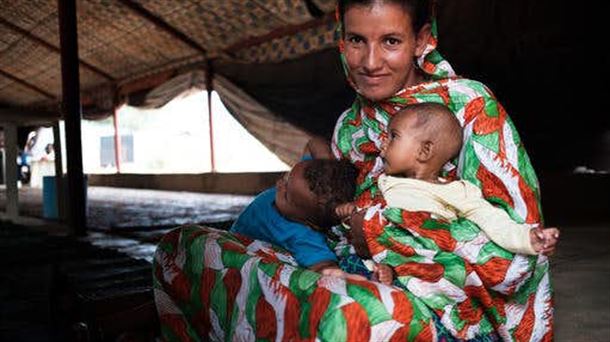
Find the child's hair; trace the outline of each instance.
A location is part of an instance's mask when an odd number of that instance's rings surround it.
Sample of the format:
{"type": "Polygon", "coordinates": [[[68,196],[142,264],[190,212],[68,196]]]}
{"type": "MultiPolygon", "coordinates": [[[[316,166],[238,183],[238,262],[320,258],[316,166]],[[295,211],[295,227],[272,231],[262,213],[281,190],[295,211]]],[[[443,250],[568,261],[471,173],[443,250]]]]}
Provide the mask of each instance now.
{"type": "Polygon", "coordinates": [[[454,158],[459,154],[462,146],[463,133],[461,125],[449,108],[444,105],[437,103],[419,103],[411,105],[400,111],[394,116],[393,120],[411,113],[416,116],[415,124],[411,128],[415,129],[422,140],[428,140],[434,142],[437,146],[438,158],[442,165],[454,158]]]}
{"type": "Polygon", "coordinates": [[[312,159],[305,167],[304,172],[304,177],[308,184],[310,189],[322,203],[322,209],[317,218],[317,224],[321,227],[328,227],[340,223],[335,214],[335,209],[337,205],[352,201],[355,195],[358,172],[357,168],[347,160],[312,159]]]}

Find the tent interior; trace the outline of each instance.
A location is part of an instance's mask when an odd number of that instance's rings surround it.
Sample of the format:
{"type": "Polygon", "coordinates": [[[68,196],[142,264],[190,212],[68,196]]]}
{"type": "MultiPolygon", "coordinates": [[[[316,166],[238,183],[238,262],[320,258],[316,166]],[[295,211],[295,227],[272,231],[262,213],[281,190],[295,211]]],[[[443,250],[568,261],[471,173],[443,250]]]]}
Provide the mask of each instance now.
{"type": "MultiPolygon", "coordinates": [[[[356,94],[346,81],[338,53],[334,0],[148,1],[123,0],[97,1],[78,1],[76,11],[80,103],[84,120],[111,117],[122,104],[143,108],[158,108],[191,89],[215,90],[233,117],[266,147],[289,165],[296,163],[308,138],[314,135],[330,138],[337,117],[350,106],[356,94]]],[[[481,81],[490,87],[509,113],[521,135],[540,180],[546,225],[561,227],[563,238],[552,269],[557,288],[557,340],[604,340],[610,338],[610,298],[603,290],[609,285],[610,255],[606,242],[609,236],[610,124],[602,103],[609,64],[608,52],[600,46],[605,22],[596,6],[549,0],[536,1],[438,0],[437,7],[439,50],[461,76],[481,81]],[[589,323],[586,334],[577,326],[589,323]],[[572,292],[589,294],[572,298],[572,292]],[[584,265],[574,271],[571,264],[584,265]]],[[[14,176],[3,175],[6,214],[0,213],[0,247],[3,251],[0,298],[9,304],[0,309],[0,340],[113,340],[121,336],[151,340],[158,335],[151,296],[150,269],[146,257],[168,225],[152,234],[143,226],[109,235],[94,231],[76,240],[65,228],[65,221],[33,221],[11,210],[10,198],[18,198],[14,176]]],[[[3,164],[14,166],[15,147],[23,145],[32,128],[54,126],[69,114],[62,110],[62,58],[60,12],[57,1],[0,1],[0,146],[3,150],[3,164]]],[[[88,176],[88,187],[98,186],[241,195],[253,195],[274,183],[279,173],[234,174],[152,175],[118,173],[88,176]]],[[[208,223],[226,229],[233,214],[208,223]]]]}

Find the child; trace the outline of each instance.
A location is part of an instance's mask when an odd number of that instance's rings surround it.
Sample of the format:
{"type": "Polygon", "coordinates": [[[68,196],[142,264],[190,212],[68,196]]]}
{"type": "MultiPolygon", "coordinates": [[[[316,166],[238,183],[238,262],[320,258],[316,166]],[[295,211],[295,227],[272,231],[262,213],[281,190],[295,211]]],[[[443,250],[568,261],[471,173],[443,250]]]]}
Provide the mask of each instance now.
{"type": "Polygon", "coordinates": [[[327,245],[323,228],[338,224],[339,220],[334,213],[338,204],[350,201],[354,198],[357,171],[349,162],[323,159],[311,159],[302,161],[295,165],[289,173],[278,181],[276,186],[261,193],[254,200],[239,216],[230,230],[253,238],[269,242],[288,250],[296,260],[299,265],[318,272],[327,269],[337,269],[337,258],[327,245]]]}
{"type": "MultiPolygon", "coordinates": [[[[423,103],[410,106],[395,114],[388,128],[388,136],[381,149],[385,174],[379,177],[378,186],[388,206],[413,211],[424,211],[449,221],[461,217],[471,220],[496,244],[514,253],[533,255],[540,253],[547,255],[553,252],[559,236],[558,228],[532,229],[527,225],[514,223],[505,211],[492,205],[483,198],[481,190],[476,186],[464,180],[449,182],[440,177],[440,172],[443,166],[459,154],[462,142],[462,128],[450,110],[443,105],[431,103],[423,103]]],[[[336,214],[342,218],[351,217],[351,241],[360,257],[369,257],[361,226],[362,214],[355,214],[356,206],[352,203],[347,203],[337,207],[336,214]]]]}

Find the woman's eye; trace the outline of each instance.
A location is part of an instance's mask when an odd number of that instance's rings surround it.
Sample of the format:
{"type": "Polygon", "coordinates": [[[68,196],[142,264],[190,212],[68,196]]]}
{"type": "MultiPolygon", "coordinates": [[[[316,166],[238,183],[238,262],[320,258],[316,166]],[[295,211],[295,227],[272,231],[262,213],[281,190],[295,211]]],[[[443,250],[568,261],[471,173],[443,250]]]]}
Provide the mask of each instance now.
{"type": "Polygon", "coordinates": [[[354,44],[358,44],[363,42],[363,39],[361,37],[357,36],[349,36],[347,39],[348,42],[354,44]]]}
{"type": "Polygon", "coordinates": [[[391,46],[398,45],[401,41],[399,39],[393,38],[387,38],[386,40],[386,44],[391,46]]]}

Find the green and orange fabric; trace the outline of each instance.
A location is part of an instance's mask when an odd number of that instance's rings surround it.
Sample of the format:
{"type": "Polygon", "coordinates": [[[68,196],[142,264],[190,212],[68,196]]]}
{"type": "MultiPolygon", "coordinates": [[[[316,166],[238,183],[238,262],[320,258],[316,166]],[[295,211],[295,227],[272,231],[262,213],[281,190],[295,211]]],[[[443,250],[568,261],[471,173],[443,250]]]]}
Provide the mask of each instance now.
{"type": "Polygon", "coordinates": [[[289,253],[270,244],[212,228],[187,226],[172,231],[165,235],[159,244],[154,261],[154,290],[163,338],[168,341],[205,341],[209,340],[266,341],[387,341],[391,339],[431,341],[438,340],[439,334],[430,309],[407,291],[370,281],[346,280],[317,273],[299,267],[289,253]]]}

